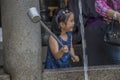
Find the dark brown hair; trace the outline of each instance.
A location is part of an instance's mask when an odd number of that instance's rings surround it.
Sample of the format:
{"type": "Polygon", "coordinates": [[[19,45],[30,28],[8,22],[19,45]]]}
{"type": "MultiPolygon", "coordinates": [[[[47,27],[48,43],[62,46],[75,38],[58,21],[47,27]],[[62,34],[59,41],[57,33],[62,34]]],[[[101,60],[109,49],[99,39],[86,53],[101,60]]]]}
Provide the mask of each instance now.
{"type": "Polygon", "coordinates": [[[52,27],[51,28],[52,32],[56,35],[60,35],[61,29],[59,24],[60,22],[64,22],[66,25],[66,21],[67,22],[70,15],[72,13],[69,9],[65,8],[66,9],[61,8],[59,9],[57,9],[54,14],[52,22],[52,27]]]}

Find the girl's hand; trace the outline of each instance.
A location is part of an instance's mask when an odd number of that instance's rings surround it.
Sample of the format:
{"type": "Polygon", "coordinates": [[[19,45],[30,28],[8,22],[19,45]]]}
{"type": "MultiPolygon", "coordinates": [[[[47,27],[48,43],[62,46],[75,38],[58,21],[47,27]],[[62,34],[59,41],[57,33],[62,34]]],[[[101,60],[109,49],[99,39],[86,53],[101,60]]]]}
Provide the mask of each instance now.
{"type": "Polygon", "coordinates": [[[67,53],[68,52],[68,48],[67,45],[64,45],[61,49],[61,50],[63,53],[67,53]]]}
{"type": "Polygon", "coordinates": [[[73,62],[79,62],[79,57],[75,55],[74,58],[71,58],[73,62]]]}

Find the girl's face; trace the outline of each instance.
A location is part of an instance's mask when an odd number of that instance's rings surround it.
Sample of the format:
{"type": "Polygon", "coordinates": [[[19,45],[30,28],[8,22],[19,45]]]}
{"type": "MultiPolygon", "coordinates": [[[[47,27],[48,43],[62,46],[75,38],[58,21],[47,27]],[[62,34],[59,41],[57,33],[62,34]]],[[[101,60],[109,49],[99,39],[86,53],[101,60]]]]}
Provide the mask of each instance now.
{"type": "Polygon", "coordinates": [[[74,17],[73,13],[71,13],[66,23],[63,23],[63,27],[62,28],[65,32],[69,32],[73,31],[74,23],[74,17]]]}

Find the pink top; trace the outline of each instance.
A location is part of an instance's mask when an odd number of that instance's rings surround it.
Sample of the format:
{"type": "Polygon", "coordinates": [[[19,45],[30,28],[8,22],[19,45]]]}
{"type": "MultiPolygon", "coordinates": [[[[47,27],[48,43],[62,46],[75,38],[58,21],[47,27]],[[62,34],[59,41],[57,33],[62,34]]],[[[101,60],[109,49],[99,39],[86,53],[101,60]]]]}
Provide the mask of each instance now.
{"type": "Polygon", "coordinates": [[[111,8],[120,12],[120,0],[95,0],[95,7],[97,12],[101,15],[107,17],[106,14],[107,11],[111,8]]]}

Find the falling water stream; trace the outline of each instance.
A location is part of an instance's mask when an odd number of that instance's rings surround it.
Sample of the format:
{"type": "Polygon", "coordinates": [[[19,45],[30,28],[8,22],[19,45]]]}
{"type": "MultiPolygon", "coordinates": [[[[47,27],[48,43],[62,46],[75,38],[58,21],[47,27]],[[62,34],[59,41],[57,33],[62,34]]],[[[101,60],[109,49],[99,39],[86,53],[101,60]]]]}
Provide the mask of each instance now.
{"type": "Polygon", "coordinates": [[[83,56],[84,70],[84,79],[87,80],[88,80],[88,60],[86,52],[86,43],[84,31],[83,19],[82,14],[82,7],[81,0],[79,0],[78,5],[79,3],[79,18],[81,26],[80,25],[81,29],[81,33],[82,39],[82,44],[83,56]]]}

